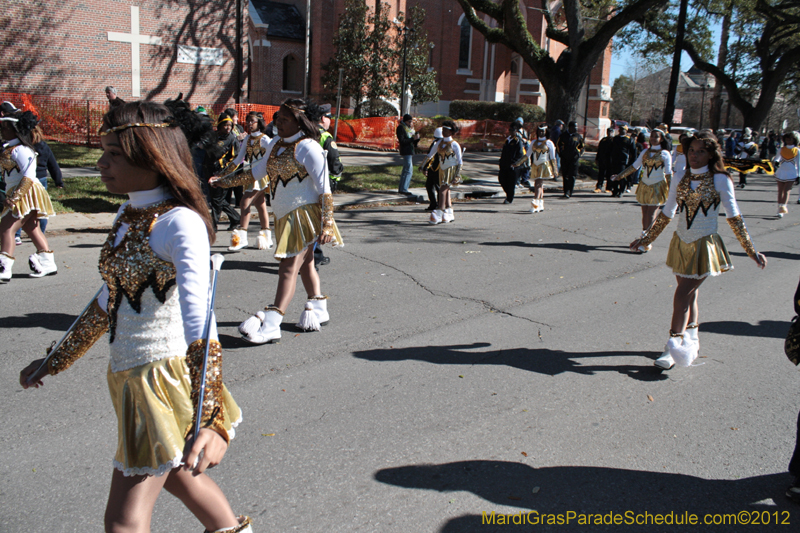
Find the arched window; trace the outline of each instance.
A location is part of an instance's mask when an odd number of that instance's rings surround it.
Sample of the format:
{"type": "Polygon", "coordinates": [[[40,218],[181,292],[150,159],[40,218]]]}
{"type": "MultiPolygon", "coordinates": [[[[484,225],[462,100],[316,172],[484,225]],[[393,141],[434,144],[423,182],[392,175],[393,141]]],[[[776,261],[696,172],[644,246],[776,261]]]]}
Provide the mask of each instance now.
{"type": "Polygon", "coordinates": [[[302,92],[302,74],[300,66],[300,62],[295,55],[289,53],[283,60],[283,79],[282,88],[284,91],[297,92],[302,92]]]}
{"type": "Polygon", "coordinates": [[[459,50],[459,61],[458,66],[459,70],[470,70],[470,65],[472,42],[472,27],[464,14],[462,14],[459,20],[460,31],[459,50]]]}

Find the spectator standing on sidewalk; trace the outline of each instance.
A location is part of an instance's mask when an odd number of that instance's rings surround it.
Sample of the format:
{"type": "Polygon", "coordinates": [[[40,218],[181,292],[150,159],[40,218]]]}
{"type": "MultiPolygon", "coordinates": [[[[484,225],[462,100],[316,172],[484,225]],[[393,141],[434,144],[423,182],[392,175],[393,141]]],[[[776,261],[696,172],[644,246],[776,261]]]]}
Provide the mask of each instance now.
{"type": "Polygon", "coordinates": [[[610,178],[611,153],[612,149],[614,129],[609,128],[605,137],[599,141],[596,156],[596,162],[598,169],[598,179],[594,193],[599,193],[604,192],[603,186],[605,181],[610,178]]]}
{"type": "Polygon", "coordinates": [[[561,171],[563,179],[563,198],[569,198],[572,196],[576,177],[578,173],[579,164],[579,160],[584,150],[584,142],[582,137],[577,131],[577,123],[571,120],[568,125],[568,131],[561,134],[557,144],[557,152],[561,159],[561,171]]]}
{"type": "Polygon", "coordinates": [[[410,195],[409,188],[413,172],[413,155],[421,136],[413,128],[413,117],[409,114],[404,114],[402,122],[397,127],[396,134],[399,144],[399,153],[403,160],[403,168],[401,174],[398,190],[400,194],[410,195]]]}
{"type": "Polygon", "coordinates": [[[105,94],[109,102],[110,109],[114,109],[114,108],[125,104],[125,101],[118,97],[116,88],[112,86],[105,86],[105,94]]]}

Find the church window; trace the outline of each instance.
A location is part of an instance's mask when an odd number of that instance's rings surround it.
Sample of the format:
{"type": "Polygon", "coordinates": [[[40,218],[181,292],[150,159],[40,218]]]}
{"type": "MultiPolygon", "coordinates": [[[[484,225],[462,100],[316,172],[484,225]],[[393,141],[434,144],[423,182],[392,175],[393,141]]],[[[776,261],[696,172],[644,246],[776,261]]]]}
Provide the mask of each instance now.
{"type": "Polygon", "coordinates": [[[282,87],[283,91],[294,92],[302,92],[302,74],[300,66],[300,62],[294,54],[288,54],[283,60],[283,82],[282,87]]]}
{"type": "Polygon", "coordinates": [[[458,66],[459,70],[470,70],[470,65],[472,42],[472,27],[464,14],[462,14],[459,22],[460,30],[459,53],[459,61],[458,66]]]}

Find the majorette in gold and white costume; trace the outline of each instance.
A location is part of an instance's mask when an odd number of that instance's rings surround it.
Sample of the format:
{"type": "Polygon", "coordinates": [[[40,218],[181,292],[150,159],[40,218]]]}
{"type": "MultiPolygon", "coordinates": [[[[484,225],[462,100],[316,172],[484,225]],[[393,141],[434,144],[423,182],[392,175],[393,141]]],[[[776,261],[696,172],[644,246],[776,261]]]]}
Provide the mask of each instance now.
{"type": "Polygon", "coordinates": [[[727,249],[717,232],[720,206],[724,207],[729,225],[749,257],[755,258],[757,253],[751,241],[735,199],[733,183],[726,174],[711,174],[707,166],[700,169],[691,169],[687,172],[673,175],[667,200],[656,220],[640,241],[640,246],[647,246],[653,242],[677,213],[679,217],[678,226],[671,241],[666,262],[677,276],[698,279],[718,275],[733,268],[727,249]]]}
{"type": "MultiPolygon", "coordinates": [[[[554,143],[545,137],[539,137],[530,144],[528,153],[522,158],[514,164],[514,167],[520,166],[525,160],[530,159],[531,163],[531,168],[530,179],[537,180],[541,180],[547,178],[554,178],[557,174],[557,166],[556,151],[554,143]]],[[[531,200],[531,213],[543,211],[543,198],[535,198],[531,200]]]]}
{"type": "Polygon", "coordinates": [[[774,175],[778,181],[787,181],[791,182],[796,180],[800,175],[800,150],[797,146],[791,145],[783,145],[776,160],[779,165],[774,175]]]}
{"type": "Polygon", "coordinates": [[[322,233],[332,237],[333,246],[343,246],[343,241],[333,218],[333,200],[328,179],[328,172],[325,154],[318,142],[304,137],[303,132],[286,139],[276,137],[271,140],[266,149],[267,157],[262,158],[248,171],[256,181],[268,176],[272,207],[276,220],[274,229],[276,240],[274,258],[281,259],[299,255],[308,246],[314,243],[322,233]]]}
{"type": "MultiPolygon", "coordinates": [[[[0,168],[6,187],[7,200],[13,203],[13,207],[3,207],[0,218],[10,215],[18,219],[23,219],[35,210],[37,219],[46,219],[55,214],[49,195],[36,177],[36,152],[21,143],[19,139],[13,139],[5,144],[0,155],[0,168]]],[[[32,277],[56,274],[57,270],[53,252],[49,250],[39,250],[28,258],[32,277]]],[[[13,265],[15,258],[0,251],[0,282],[6,282],[11,278],[13,265]]]]}
{"type": "MultiPolygon", "coordinates": [[[[423,169],[427,164],[437,153],[439,157],[439,185],[457,186],[461,182],[462,156],[462,151],[460,145],[450,136],[438,140],[432,145],[428,155],[421,165],[423,169]]],[[[431,212],[430,221],[433,225],[442,222],[452,222],[454,218],[452,207],[444,210],[436,209],[431,212]]]]}
{"type": "MultiPolygon", "coordinates": [[[[105,284],[99,296],[79,319],[78,323],[48,363],[50,375],[63,371],[86,352],[104,333],[109,332],[110,360],[107,376],[110,394],[118,419],[118,445],[113,465],[125,475],[163,475],[181,464],[186,437],[193,428],[205,345],[203,338],[209,295],[209,243],[205,225],[197,213],[174,202],[165,187],[129,193],[130,200],[123,205],[100,254],[99,269],[105,284]]],[[[222,382],[222,356],[213,320],[202,422],[230,443],[242,413],[222,382]]]]}
{"type": "Polygon", "coordinates": [[[657,147],[644,150],[633,164],[618,175],[616,180],[622,180],[637,170],[642,169],[636,194],[637,202],[643,206],[663,206],[667,200],[672,174],[672,158],[669,151],[657,147]]]}

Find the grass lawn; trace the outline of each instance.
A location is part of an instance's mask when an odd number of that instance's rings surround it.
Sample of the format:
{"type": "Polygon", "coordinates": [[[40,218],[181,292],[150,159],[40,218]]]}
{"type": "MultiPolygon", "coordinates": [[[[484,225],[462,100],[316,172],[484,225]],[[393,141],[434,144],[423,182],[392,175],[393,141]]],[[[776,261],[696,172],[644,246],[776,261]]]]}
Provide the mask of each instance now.
{"type": "MultiPolygon", "coordinates": [[[[346,192],[373,191],[397,190],[399,183],[402,166],[390,165],[372,165],[368,166],[346,166],[339,184],[339,191],[346,192]]],[[[412,176],[410,188],[425,188],[426,178],[415,165],[412,176]]],[[[471,180],[462,173],[463,183],[467,183],[471,180]]]]}
{"type": "Polygon", "coordinates": [[[98,148],[92,148],[80,145],[74,145],[66,144],[55,141],[47,141],[59,165],[64,168],[85,167],[95,168],[98,158],[102,155],[102,150],[98,148]]]}
{"type": "Polygon", "coordinates": [[[127,196],[109,193],[99,177],[64,178],[64,188],[60,189],[53,187],[48,188],[52,203],[57,214],[74,212],[85,213],[101,213],[116,212],[121,204],[127,200],[127,196]]]}

